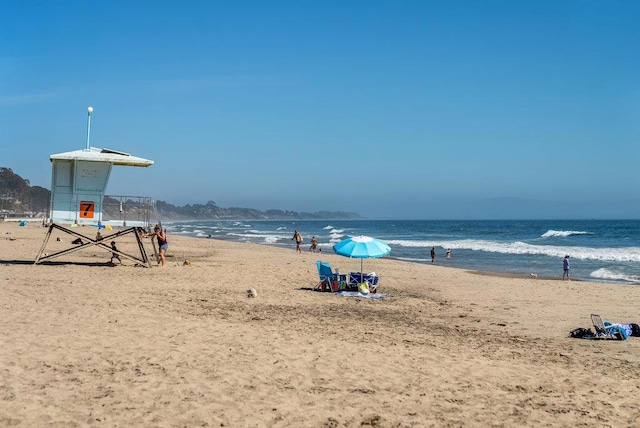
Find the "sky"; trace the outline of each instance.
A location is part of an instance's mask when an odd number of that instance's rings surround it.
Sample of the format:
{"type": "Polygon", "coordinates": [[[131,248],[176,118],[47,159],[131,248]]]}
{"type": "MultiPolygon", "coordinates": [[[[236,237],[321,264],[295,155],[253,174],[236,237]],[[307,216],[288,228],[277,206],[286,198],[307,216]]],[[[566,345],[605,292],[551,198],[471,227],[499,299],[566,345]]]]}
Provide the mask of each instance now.
{"type": "Polygon", "coordinates": [[[640,54],[640,2],[574,1],[336,1],[332,0],[234,1],[0,1],[0,166],[8,167],[34,185],[51,188],[51,154],[86,148],[88,106],[92,106],[90,146],[124,151],[156,162],[151,168],[114,167],[106,194],[147,196],[177,205],[215,202],[218,206],[301,211],[354,211],[368,218],[466,218],[531,217],[640,218],[640,54]]]}

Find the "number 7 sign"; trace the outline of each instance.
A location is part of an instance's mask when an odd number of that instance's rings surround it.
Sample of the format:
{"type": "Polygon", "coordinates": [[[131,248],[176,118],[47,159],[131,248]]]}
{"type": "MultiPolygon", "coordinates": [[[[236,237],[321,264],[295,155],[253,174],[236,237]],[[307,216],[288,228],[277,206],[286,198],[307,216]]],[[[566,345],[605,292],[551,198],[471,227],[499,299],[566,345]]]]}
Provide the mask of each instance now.
{"type": "Polygon", "coordinates": [[[94,215],[95,205],[94,201],[81,201],[79,205],[80,217],[81,218],[94,218],[94,215]]]}

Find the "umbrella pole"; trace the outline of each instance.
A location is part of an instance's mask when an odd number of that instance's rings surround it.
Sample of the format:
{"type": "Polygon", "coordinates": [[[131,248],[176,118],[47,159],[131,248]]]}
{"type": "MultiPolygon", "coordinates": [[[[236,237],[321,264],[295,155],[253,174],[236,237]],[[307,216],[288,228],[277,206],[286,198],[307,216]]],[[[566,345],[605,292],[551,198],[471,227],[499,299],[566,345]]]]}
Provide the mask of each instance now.
{"type": "Polygon", "coordinates": [[[361,258],[361,283],[365,282],[363,280],[363,258],[361,258]]]}

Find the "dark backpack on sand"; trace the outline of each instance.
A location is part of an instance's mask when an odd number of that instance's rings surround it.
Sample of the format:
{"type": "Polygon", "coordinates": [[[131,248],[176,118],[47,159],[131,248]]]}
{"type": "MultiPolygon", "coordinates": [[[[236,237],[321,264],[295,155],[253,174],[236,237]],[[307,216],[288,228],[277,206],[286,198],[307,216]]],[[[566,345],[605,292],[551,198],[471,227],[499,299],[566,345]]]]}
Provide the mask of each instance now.
{"type": "Polygon", "coordinates": [[[572,338],[593,338],[595,335],[591,329],[589,328],[584,328],[580,327],[573,330],[568,335],[572,338]]]}

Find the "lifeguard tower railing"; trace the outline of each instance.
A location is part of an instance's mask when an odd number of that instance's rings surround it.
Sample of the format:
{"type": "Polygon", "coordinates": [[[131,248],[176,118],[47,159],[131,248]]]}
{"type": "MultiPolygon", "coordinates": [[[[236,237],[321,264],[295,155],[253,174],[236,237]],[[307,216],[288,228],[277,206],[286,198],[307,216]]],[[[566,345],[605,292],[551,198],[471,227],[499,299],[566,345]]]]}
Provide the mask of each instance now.
{"type": "Polygon", "coordinates": [[[141,227],[148,230],[153,218],[157,218],[157,214],[155,201],[149,197],[143,196],[111,195],[105,195],[103,199],[102,208],[101,224],[106,225],[110,225],[113,227],[141,227]]]}

